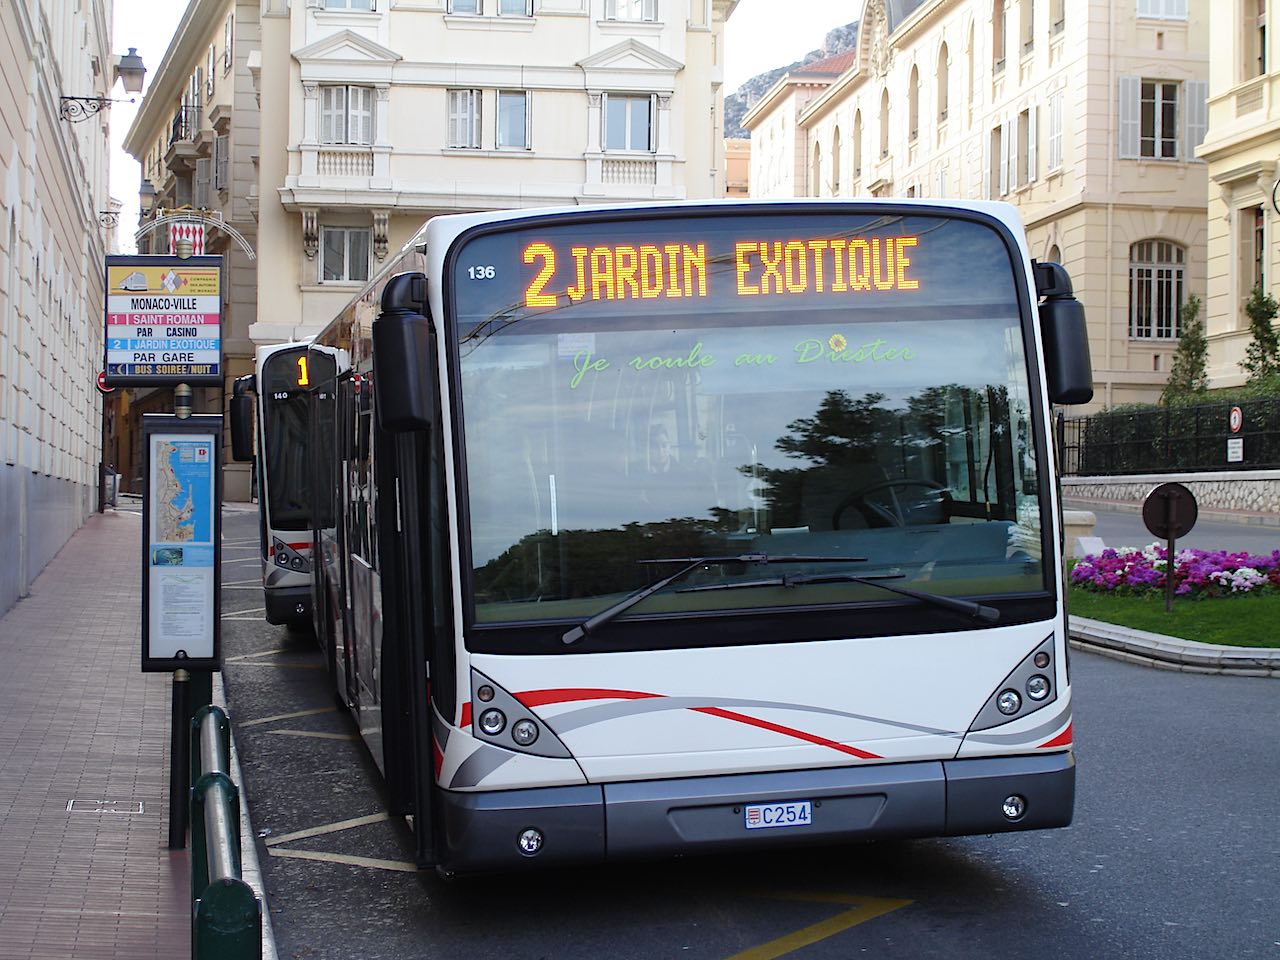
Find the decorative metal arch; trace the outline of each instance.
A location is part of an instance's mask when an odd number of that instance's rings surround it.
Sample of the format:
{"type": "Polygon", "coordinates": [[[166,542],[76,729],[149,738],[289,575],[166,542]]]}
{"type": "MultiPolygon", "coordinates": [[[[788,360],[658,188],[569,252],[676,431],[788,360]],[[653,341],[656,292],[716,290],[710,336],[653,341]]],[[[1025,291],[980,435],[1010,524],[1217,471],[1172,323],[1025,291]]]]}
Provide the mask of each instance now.
{"type": "Polygon", "coordinates": [[[251,260],[256,260],[256,253],[251,245],[240,232],[217,216],[213,216],[204,211],[192,209],[176,209],[162,212],[135,233],[135,243],[143,238],[175,223],[198,222],[209,228],[220,230],[233,239],[251,260]]]}

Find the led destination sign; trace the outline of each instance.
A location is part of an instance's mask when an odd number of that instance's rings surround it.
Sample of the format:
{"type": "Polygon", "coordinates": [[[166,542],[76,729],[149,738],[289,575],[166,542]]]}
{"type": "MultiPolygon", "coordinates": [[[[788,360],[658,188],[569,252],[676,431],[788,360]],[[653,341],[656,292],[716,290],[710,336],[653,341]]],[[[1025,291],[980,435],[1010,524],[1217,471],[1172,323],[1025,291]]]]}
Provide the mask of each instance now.
{"type": "Polygon", "coordinates": [[[539,239],[525,245],[522,261],[537,268],[524,290],[524,305],[530,308],[547,308],[585,301],[642,300],[672,300],[727,295],[736,297],[857,293],[919,290],[921,282],[912,265],[920,239],[917,235],[861,238],[830,237],[780,240],[736,240],[732,253],[733,273],[718,269],[724,258],[709,259],[707,242],[650,244],[574,244],[558,247],[539,239]],[[726,286],[726,292],[710,290],[713,284],[726,286]]]}

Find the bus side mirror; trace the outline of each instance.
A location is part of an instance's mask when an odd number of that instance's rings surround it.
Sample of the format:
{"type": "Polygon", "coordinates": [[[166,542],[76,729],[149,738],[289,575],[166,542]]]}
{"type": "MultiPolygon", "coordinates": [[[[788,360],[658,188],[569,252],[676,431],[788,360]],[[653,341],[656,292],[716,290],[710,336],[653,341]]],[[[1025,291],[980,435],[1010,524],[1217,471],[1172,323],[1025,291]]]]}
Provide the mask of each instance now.
{"type": "Polygon", "coordinates": [[[254,402],[251,393],[256,387],[256,378],[253,374],[238,378],[234,383],[233,396],[230,401],[230,426],[233,459],[240,462],[250,461],[254,458],[253,431],[254,402]]]}
{"type": "Polygon", "coordinates": [[[1056,263],[1035,263],[1034,268],[1037,292],[1043,298],[1039,306],[1039,317],[1044,347],[1047,387],[1051,402],[1058,405],[1086,404],[1093,398],[1093,381],[1086,320],[1083,305],[1074,297],[1070,279],[1064,267],[1056,263]]]}
{"type": "Polygon", "coordinates": [[[382,312],[372,325],[375,374],[374,383],[376,413],[383,429],[392,432],[425,431],[432,426],[434,409],[430,322],[423,314],[426,308],[426,276],[420,273],[405,273],[393,277],[385,287],[382,298],[382,312]]]}

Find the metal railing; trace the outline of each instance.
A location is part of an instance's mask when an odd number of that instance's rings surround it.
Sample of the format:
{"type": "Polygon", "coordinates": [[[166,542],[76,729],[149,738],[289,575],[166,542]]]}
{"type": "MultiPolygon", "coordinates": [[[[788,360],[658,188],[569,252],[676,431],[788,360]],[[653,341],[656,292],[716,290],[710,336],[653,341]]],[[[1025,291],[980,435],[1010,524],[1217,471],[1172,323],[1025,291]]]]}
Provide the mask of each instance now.
{"type": "Polygon", "coordinates": [[[1056,425],[1061,471],[1065,476],[1113,476],[1130,474],[1177,473],[1280,468],[1280,397],[1254,399],[1194,405],[1107,411],[1086,417],[1072,418],[1059,417],[1056,425]],[[1243,440],[1238,460],[1229,459],[1227,439],[1243,440]],[[1239,406],[1242,419],[1237,433],[1230,430],[1231,410],[1239,406]]]}
{"type": "Polygon", "coordinates": [[[230,776],[230,723],[224,711],[215,706],[205,706],[194,715],[191,725],[191,801],[192,871],[191,884],[192,900],[192,960],[262,960],[262,908],[254,891],[241,877],[240,795],[230,776]]]}

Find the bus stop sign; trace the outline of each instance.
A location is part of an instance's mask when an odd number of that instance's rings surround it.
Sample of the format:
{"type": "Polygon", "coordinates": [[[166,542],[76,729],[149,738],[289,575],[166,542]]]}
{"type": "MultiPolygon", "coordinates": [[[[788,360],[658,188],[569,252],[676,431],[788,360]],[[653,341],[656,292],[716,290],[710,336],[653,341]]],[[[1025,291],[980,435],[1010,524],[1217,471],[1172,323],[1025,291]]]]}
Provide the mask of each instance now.
{"type": "Polygon", "coordinates": [[[1162,540],[1172,540],[1184,537],[1194,526],[1199,514],[1195,498],[1189,489],[1180,483],[1168,482],[1155,487],[1144,500],[1142,514],[1145,526],[1152,535],[1162,540]]]}

